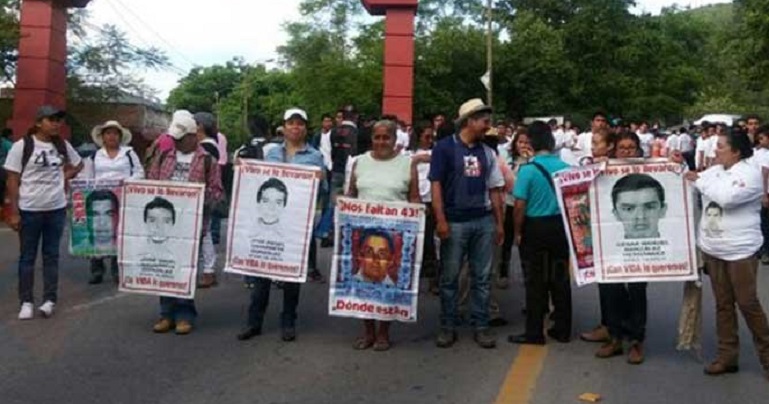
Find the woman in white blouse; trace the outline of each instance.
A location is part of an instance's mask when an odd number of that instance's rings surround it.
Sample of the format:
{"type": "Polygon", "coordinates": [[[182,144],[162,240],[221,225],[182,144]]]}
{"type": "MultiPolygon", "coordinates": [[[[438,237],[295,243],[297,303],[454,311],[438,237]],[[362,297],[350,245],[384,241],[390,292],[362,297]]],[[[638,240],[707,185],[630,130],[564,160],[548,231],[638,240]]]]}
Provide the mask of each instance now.
{"type": "MultiPolygon", "coordinates": [[[[93,156],[90,172],[88,178],[99,180],[124,180],[129,178],[138,179],[144,178],[144,171],[139,157],[129,145],[132,138],[131,132],[116,121],[109,121],[101,125],[96,126],[91,133],[92,138],[95,144],[100,147],[93,156]]],[[[117,283],[118,270],[116,256],[104,256],[91,259],[91,273],[90,284],[100,284],[103,280],[105,269],[104,259],[110,260],[111,275],[117,283]]],[[[94,215],[98,215],[104,219],[112,219],[108,222],[113,223],[111,237],[114,241],[118,213],[117,204],[111,203],[98,211],[94,210],[94,215]]],[[[104,198],[105,202],[111,199],[104,198]]]]}
{"type": "Polygon", "coordinates": [[[739,335],[735,304],[738,306],[752,335],[761,363],[769,379],[769,323],[757,296],[757,275],[758,261],[756,255],[761,246],[760,210],[764,187],[761,173],[749,159],[753,153],[751,142],[746,134],[720,133],[717,138],[715,165],[701,173],[690,172],[685,175],[702,195],[703,214],[698,233],[698,244],[703,252],[707,271],[710,277],[716,304],[716,321],[718,345],[717,359],[705,368],[705,374],[715,375],[738,372],[739,335]]]}

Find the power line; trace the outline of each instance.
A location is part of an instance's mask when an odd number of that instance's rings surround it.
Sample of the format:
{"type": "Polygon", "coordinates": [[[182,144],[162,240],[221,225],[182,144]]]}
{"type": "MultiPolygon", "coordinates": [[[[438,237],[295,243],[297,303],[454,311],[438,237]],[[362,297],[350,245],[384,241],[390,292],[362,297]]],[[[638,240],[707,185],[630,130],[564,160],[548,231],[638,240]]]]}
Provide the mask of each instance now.
{"type": "MultiPolygon", "coordinates": [[[[163,66],[165,70],[170,70],[182,76],[188,75],[188,71],[182,68],[175,65],[169,61],[168,62],[167,66],[163,66]]],[[[103,34],[109,34],[109,32],[102,27],[100,27],[88,21],[82,23],[88,28],[99,32],[103,34]]],[[[129,43],[125,43],[122,45],[135,52],[139,52],[144,51],[136,47],[129,43]]],[[[89,43],[87,39],[79,36],[77,38],[86,43],[89,43]]]]}
{"type": "MultiPolygon", "coordinates": [[[[167,40],[155,30],[153,29],[151,25],[143,21],[143,19],[136,13],[120,0],[114,0],[116,4],[117,4],[130,14],[142,25],[151,33],[161,41],[164,43],[192,67],[198,66],[198,65],[180,51],[171,43],[167,40]]],[[[113,0],[106,0],[105,1],[110,2],[113,0]]]]}

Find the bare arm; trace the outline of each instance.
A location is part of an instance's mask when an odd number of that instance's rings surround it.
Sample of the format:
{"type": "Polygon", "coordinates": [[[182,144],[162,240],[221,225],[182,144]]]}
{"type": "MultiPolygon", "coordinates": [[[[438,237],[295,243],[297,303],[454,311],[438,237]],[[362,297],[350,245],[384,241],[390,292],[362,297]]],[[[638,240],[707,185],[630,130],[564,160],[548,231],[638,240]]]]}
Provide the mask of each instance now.
{"type": "Polygon", "coordinates": [[[354,162],[351,170],[349,187],[348,192],[344,195],[351,198],[357,198],[358,196],[357,181],[357,177],[355,172],[356,170],[357,162],[354,162]]]}
{"type": "Polygon", "coordinates": [[[412,163],[410,169],[409,195],[408,198],[410,203],[422,203],[421,198],[419,192],[419,182],[417,169],[417,165],[412,163]]]}
{"type": "Polygon", "coordinates": [[[436,228],[436,233],[441,240],[447,240],[450,236],[450,228],[447,221],[444,210],[444,205],[442,197],[442,185],[438,182],[432,182],[431,188],[433,212],[435,216],[436,228]]]}
{"type": "Polygon", "coordinates": [[[14,231],[18,231],[20,227],[20,218],[18,208],[18,203],[20,180],[20,174],[12,171],[7,171],[6,188],[6,197],[9,202],[11,213],[8,219],[8,224],[14,231]]]}
{"type": "Polygon", "coordinates": [[[516,245],[520,245],[521,236],[523,227],[525,220],[525,212],[528,201],[516,199],[514,206],[514,221],[515,241],[516,245]]]}

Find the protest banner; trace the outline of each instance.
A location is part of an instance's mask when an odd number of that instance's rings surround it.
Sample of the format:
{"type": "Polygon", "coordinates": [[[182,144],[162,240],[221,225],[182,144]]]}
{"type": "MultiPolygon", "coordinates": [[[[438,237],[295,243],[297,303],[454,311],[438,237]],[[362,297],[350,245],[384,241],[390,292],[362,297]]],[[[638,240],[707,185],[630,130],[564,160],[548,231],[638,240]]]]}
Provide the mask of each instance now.
{"type": "Polygon", "coordinates": [[[137,180],[125,180],[123,190],[118,245],[118,261],[120,269],[119,290],[125,292],[184,298],[194,298],[198,265],[198,255],[201,237],[205,189],[204,184],[137,180]]]}
{"type": "Polygon", "coordinates": [[[69,253],[74,256],[87,257],[116,256],[117,252],[116,240],[118,232],[118,225],[122,180],[88,180],[70,180],[69,204],[70,208],[70,230],[69,253]]]}
{"type": "Polygon", "coordinates": [[[590,196],[590,189],[595,179],[605,167],[605,163],[577,167],[553,174],[557,197],[567,235],[567,239],[569,243],[572,272],[577,285],[581,286],[597,282],[594,264],[594,256],[590,196]]]}
{"type": "Polygon", "coordinates": [[[684,178],[684,166],[666,161],[652,162],[641,162],[616,161],[609,164],[594,181],[590,189],[590,198],[594,252],[594,262],[598,282],[605,283],[678,281],[694,280],[698,278],[695,254],[695,236],[693,215],[692,189],[684,178]]]}
{"type": "Polygon", "coordinates": [[[417,321],[417,306],[425,221],[425,209],[423,205],[404,203],[384,203],[344,198],[339,198],[337,202],[335,229],[335,242],[330,281],[329,314],[335,316],[392,321],[413,322],[417,321]]]}
{"type": "Polygon", "coordinates": [[[275,280],[301,283],[306,282],[310,242],[314,242],[312,235],[318,188],[320,181],[320,170],[316,167],[244,160],[235,170],[230,215],[225,271],[244,275],[264,277],[275,280]]]}

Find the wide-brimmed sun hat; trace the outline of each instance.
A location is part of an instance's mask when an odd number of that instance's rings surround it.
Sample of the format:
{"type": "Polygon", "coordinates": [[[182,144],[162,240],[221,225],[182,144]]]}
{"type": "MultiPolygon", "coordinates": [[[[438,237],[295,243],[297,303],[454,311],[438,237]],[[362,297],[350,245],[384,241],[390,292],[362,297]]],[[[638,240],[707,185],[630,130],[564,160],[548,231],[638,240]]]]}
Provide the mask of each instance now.
{"type": "Polygon", "coordinates": [[[121,145],[127,145],[131,143],[132,137],[132,133],[127,129],[122,126],[118,121],[111,120],[102,124],[95,126],[91,132],[91,136],[94,142],[97,146],[102,147],[103,145],[103,139],[102,139],[104,131],[111,128],[117,129],[121,134],[121,145]]]}

